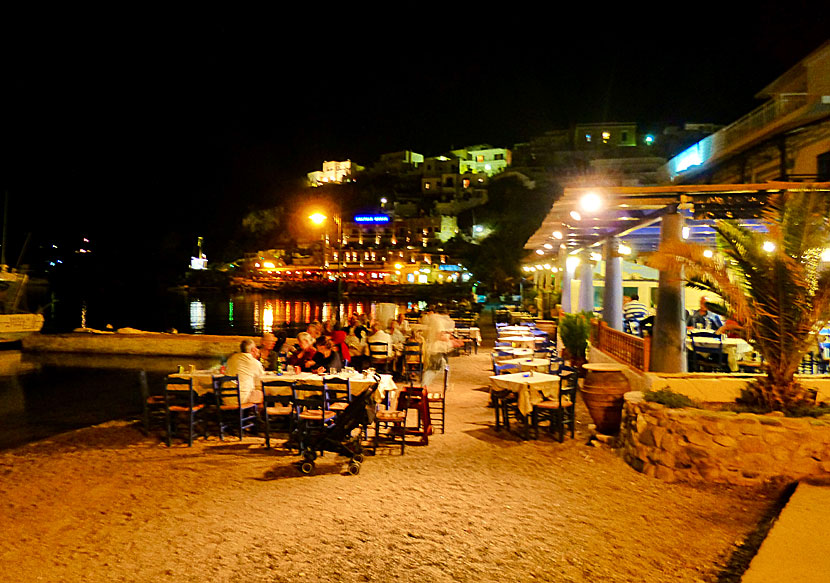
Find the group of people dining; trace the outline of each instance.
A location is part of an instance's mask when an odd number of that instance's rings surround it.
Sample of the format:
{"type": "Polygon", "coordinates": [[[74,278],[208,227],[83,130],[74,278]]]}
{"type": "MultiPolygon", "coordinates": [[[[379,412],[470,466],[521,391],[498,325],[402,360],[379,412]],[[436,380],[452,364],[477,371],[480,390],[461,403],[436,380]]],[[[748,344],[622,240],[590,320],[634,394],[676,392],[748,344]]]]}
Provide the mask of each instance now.
{"type": "Polygon", "coordinates": [[[401,313],[385,325],[364,315],[352,314],[344,327],[335,322],[311,322],[305,331],[298,333],[296,345],[286,347],[286,338],[280,338],[269,332],[265,332],[258,343],[251,338],[241,342],[240,351],[230,356],[226,365],[226,374],[238,376],[242,402],[262,403],[262,394],[257,388],[259,379],[268,371],[294,370],[322,374],[341,371],[346,365],[359,371],[371,366],[373,355],[377,358],[379,345],[385,345],[385,354],[390,364],[389,371],[394,373],[403,371],[404,346],[408,342],[418,343],[427,368],[439,368],[447,355],[455,346],[451,332],[455,324],[448,316],[429,310],[422,315],[416,330],[401,313]],[[370,354],[370,344],[374,349],[370,354]]]}

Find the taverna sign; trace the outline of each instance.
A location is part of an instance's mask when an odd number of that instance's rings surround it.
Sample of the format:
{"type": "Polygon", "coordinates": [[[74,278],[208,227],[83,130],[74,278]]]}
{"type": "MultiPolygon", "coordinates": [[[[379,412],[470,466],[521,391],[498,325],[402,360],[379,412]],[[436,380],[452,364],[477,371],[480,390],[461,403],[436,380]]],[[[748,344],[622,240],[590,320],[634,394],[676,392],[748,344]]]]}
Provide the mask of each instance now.
{"type": "Polygon", "coordinates": [[[379,215],[358,215],[354,216],[354,222],[359,223],[386,223],[390,222],[390,217],[387,215],[377,214],[379,215]]]}

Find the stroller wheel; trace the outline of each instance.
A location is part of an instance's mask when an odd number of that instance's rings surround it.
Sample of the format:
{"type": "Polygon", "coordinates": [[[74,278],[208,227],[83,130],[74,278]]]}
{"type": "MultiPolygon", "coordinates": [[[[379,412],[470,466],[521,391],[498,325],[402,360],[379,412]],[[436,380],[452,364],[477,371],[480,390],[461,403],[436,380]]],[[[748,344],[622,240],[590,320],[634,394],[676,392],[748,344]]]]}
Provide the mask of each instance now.
{"type": "Polygon", "coordinates": [[[361,464],[355,461],[356,462],[350,462],[348,466],[347,470],[350,475],[355,475],[359,474],[361,466],[361,464]]]}
{"type": "Polygon", "coordinates": [[[360,464],[364,462],[365,460],[365,455],[362,453],[357,453],[352,457],[352,461],[357,463],[360,464]]]}
{"type": "Polygon", "coordinates": [[[312,461],[305,461],[300,464],[299,468],[301,473],[305,475],[309,475],[313,470],[315,466],[312,461]]]}

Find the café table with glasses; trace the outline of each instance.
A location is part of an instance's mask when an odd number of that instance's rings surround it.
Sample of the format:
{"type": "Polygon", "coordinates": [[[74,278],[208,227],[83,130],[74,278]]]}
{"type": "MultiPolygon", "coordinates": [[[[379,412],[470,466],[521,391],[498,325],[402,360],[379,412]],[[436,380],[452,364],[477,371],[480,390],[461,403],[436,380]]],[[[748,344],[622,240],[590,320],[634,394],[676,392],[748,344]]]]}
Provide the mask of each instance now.
{"type": "MultiPolygon", "coordinates": [[[[352,393],[354,395],[359,395],[373,385],[375,381],[374,375],[367,371],[363,373],[352,370],[345,370],[338,373],[322,375],[310,372],[290,373],[267,372],[260,380],[282,380],[306,384],[323,385],[324,380],[333,378],[342,379],[349,379],[352,393]]],[[[193,379],[194,390],[200,396],[213,392],[213,376],[220,374],[218,370],[211,369],[170,374],[171,377],[193,379]]],[[[377,402],[385,401],[388,394],[392,398],[396,395],[397,387],[391,374],[381,374],[375,398],[377,402]]],[[[290,389],[286,388],[286,394],[290,394],[290,389]]]]}

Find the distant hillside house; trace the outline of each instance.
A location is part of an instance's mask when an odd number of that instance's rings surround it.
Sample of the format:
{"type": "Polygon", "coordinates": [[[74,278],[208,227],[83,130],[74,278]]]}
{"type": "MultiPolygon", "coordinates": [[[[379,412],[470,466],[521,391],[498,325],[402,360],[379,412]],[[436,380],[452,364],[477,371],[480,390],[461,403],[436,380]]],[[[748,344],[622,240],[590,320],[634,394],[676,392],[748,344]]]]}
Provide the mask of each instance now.
{"type": "Polygon", "coordinates": [[[309,185],[313,187],[329,184],[336,183],[352,182],[357,172],[361,171],[365,168],[354,163],[350,160],[343,161],[323,161],[322,171],[315,171],[307,174],[309,185]]]}
{"type": "Polygon", "coordinates": [[[495,148],[489,145],[479,145],[451,151],[451,154],[458,158],[459,162],[459,171],[461,174],[472,173],[476,174],[481,173],[491,176],[505,170],[512,162],[512,155],[511,151],[505,148],[495,148]]]}

